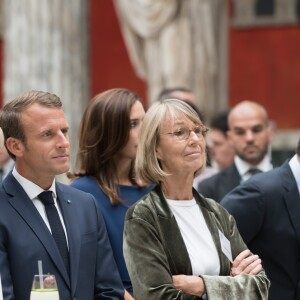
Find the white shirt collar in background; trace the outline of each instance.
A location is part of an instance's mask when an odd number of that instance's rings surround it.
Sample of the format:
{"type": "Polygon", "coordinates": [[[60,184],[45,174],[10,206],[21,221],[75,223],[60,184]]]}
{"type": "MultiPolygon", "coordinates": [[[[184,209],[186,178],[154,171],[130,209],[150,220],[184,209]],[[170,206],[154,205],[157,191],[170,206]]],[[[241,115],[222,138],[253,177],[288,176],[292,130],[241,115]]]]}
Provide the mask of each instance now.
{"type": "Polygon", "coordinates": [[[4,164],[2,168],[3,172],[3,179],[7,176],[9,172],[13,169],[15,162],[13,159],[9,158],[9,160],[4,164]]]}
{"type": "Polygon", "coordinates": [[[299,193],[300,196],[300,163],[296,154],[295,154],[289,162],[289,165],[295,178],[297,185],[299,193]]]}
{"type": "Polygon", "coordinates": [[[251,177],[251,175],[247,173],[250,170],[248,169],[254,168],[258,169],[263,172],[266,172],[271,170],[272,168],[273,170],[273,166],[270,161],[270,158],[267,154],[263,159],[258,165],[251,165],[243,160],[239,157],[237,155],[234,157],[234,161],[238,171],[242,179],[243,182],[251,177]]]}

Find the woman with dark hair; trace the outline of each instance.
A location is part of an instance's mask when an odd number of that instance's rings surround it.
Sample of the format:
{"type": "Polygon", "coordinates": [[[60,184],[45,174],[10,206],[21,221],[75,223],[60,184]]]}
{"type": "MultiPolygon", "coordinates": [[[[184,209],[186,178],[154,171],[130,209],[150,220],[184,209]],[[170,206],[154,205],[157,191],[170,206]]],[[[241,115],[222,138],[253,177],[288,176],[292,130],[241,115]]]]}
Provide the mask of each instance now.
{"type": "Polygon", "coordinates": [[[79,148],[77,158],[77,170],[75,174],[78,178],[71,185],[81,190],[86,191],[94,195],[103,215],[106,225],[114,256],[126,291],[125,295],[125,299],[133,299],[128,293],[133,294],[132,287],[125,263],[122,250],[125,215],[129,206],[130,206],[151,190],[152,186],[146,186],[136,178],[133,168],[136,154],[138,135],[145,114],[143,106],[138,95],[126,89],[111,89],[95,96],[89,103],[83,115],[79,133],[79,148]]]}

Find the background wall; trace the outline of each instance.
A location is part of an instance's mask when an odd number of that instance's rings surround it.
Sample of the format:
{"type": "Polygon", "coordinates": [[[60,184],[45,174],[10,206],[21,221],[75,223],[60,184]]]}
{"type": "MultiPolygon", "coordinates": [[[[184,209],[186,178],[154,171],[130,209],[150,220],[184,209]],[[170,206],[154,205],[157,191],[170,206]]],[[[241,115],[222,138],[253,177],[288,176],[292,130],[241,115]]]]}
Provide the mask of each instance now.
{"type": "MultiPolygon", "coordinates": [[[[300,96],[300,26],[270,27],[251,29],[235,29],[230,21],[229,34],[229,98],[229,107],[244,99],[254,100],[263,104],[266,108],[279,129],[295,129],[300,128],[300,119],[298,115],[298,111],[300,96]]],[[[131,66],[122,37],[112,1],[108,0],[91,0],[90,37],[91,81],[91,95],[112,87],[127,87],[136,91],[145,98],[146,84],[137,78],[131,66]]]]}
{"type": "MultiPolygon", "coordinates": [[[[275,148],[281,148],[287,145],[289,149],[293,149],[300,132],[300,118],[298,117],[300,93],[300,61],[299,57],[300,49],[300,23],[294,26],[268,27],[249,29],[237,29],[229,21],[229,86],[228,103],[229,107],[244,99],[254,100],[263,104],[267,109],[271,118],[275,123],[278,130],[276,134],[275,148]]],[[[90,0],[89,37],[90,89],[90,97],[104,90],[115,87],[124,87],[134,90],[143,97],[145,106],[147,105],[146,92],[146,84],[136,76],[130,63],[121,33],[112,0],[90,0]]],[[[2,54],[3,49],[2,40],[0,40],[0,80],[2,77],[3,63],[2,54]]],[[[0,90],[1,96],[3,88],[0,84],[0,90]]]]}
{"type": "Polygon", "coordinates": [[[229,94],[230,104],[232,105],[243,99],[251,99],[261,103],[266,107],[272,119],[276,121],[277,127],[282,129],[299,128],[300,126],[299,110],[300,106],[300,35],[300,26],[277,27],[254,29],[235,29],[231,27],[230,32],[230,48],[229,67],[230,73],[229,94]]]}
{"type": "Polygon", "coordinates": [[[124,87],[133,90],[143,97],[144,104],[148,101],[145,99],[146,91],[146,85],[142,80],[138,79],[134,72],[128,57],[127,52],[122,36],[112,0],[90,0],[90,59],[91,81],[91,96],[92,96],[106,89],[117,87],[124,87]]]}

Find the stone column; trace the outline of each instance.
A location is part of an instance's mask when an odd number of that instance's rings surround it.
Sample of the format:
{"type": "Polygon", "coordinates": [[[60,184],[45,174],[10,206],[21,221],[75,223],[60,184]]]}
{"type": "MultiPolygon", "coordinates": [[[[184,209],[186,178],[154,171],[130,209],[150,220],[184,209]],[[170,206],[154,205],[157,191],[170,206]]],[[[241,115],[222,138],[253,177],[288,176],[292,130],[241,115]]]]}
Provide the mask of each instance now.
{"type": "Polygon", "coordinates": [[[40,90],[50,92],[60,96],[70,127],[70,133],[72,165],[74,164],[77,141],[77,131],[83,110],[89,98],[88,37],[88,0],[76,0],[72,1],[60,0],[3,0],[4,24],[4,103],[24,92],[30,90],[40,90]]]}

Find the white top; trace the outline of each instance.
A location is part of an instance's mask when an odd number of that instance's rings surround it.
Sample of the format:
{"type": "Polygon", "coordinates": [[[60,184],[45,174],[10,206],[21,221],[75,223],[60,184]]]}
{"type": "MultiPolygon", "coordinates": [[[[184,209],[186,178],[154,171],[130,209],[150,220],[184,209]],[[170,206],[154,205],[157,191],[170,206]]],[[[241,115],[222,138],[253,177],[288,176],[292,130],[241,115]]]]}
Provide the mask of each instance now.
{"type": "Polygon", "coordinates": [[[192,267],[193,275],[199,276],[200,275],[219,275],[220,269],[220,262],[217,250],[212,237],[202,213],[201,209],[194,199],[190,200],[175,200],[167,199],[167,202],[173,213],[177,222],[188,252],[192,267]]]}
{"type": "Polygon", "coordinates": [[[242,179],[242,181],[245,181],[251,177],[252,176],[248,173],[249,169],[253,169],[254,168],[258,169],[263,172],[265,172],[269,171],[273,169],[273,165],[271,164],[269,156],[267,154],[264,158],[258,165],[251,165],[236,155],[234,158],[234,162],[240,175],[242,179]]]}
{"type": "MultiPolygon", "coordinates": [[[[46,224],[50,232],[51,232],[51,230],[49,222],[46,214],[45,207],[41,200],[37,196],[44,191],[42,188],[27,179],[18,173],[15,167],[14,166],[12,173],[12,174],[22,187],[28,196],[30,198],[46,224]]],[[[58,212],[63,228],[65,232],[67,243],[68,243],[67,233],[66,230],[63,218],[58,204],[57,203],[57,198],[55,184],[55,179],[49,189],[52,193],[54,201],[55,206],[58,212]]]]}
{"type": "Polygon", "coordinates": [[[294,155],[292,159],[289,161],[289,165],[295,178],[298,187],[299,195],[300,193],[300,163],[298,159],[297,155],[294,155]]]}

